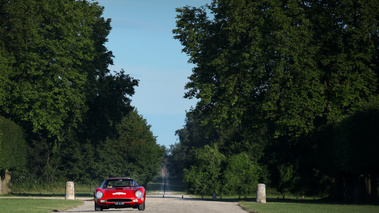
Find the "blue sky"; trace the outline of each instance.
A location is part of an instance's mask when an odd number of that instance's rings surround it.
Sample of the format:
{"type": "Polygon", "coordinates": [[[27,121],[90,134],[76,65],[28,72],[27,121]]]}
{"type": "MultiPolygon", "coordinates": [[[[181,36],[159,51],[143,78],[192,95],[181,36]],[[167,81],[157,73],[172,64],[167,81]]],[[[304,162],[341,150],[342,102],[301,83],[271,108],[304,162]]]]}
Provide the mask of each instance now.
{"type": "Polygon", "coordinates": [[[184,86],[188,82],[188,78],[191,74],[194,65],[187,62],[189,58],[186,54],[181,52],[183,47],[178,40],[173,39],[172,31],[176,25],[176,13],[175,8],[186,6],[186,5],[198,7],[211,2],[211,0],[98,0],[99,4],[104,7],[103,17],[112,19],[111,25],[112,29],[108,37],[109,41],[106,45],[108,49],[113,52],[114,57],[114,65],[109,69],[116,71],[123,69],[134,78],[140,80],[139,85],[136,89],[135,95],[132,98],[132,105],[136,107],[140,115],[144,117],[150,125],[154,135],[157,136],[157,143],[168,148],[172,144],[178,142],[175,131],[182,128],[185,123],[185,114],[190,108],[195,106],[197,101],[183,98],[185,91],[184,86]]]}

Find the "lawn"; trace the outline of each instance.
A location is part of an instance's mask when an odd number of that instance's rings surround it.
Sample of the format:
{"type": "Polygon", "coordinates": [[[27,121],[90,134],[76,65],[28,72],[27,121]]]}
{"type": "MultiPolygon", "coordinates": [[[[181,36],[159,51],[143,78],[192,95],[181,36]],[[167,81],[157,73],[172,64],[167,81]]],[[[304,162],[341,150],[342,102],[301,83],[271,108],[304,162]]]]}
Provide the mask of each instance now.
{"type": "Polygon", "coordinates": [[[0,212],[15,213],[47,213],[66,210],[80,205],[84,202],[77,200],[49,199],[40,199],[20,198],[0,198],[0,212]]]}
{"type": "Polygon", "coordinates": [[[379,206],[375,205],[355,205],[341,204],[325,203],[321,203],[317,201],[313,202],[300,202],[290,201],[278,202],[268,202],[264,204],[260,203],[252,202],[244,202],[246,201],[239,202],[240,206],[246,210],[252,213],[317,213],[321,212],[332,213],[379,213],[379,206]]]}
{"type": "MultiPolygon", "coordinates": [[[[15,213],[21,213],[25,212],[32,213],[47,213],[61,211],[73,208],[82,204],[84,202],[79,200],[74,200],[54,199],[56,197],[63,198],[65,195],[65,183],[55,183],[53,184],[45,184],[25,187],[19,186],[14,187],[12,195],[3,196],[0,200],[0,213],[4,212],[15,213]],[[38,197],[49,197],[53,199],[39,199],[38,199],[38,197]],[[36,199],[30,198],[26,198],[30,196],[34,197],[36,199]],[[26,197],[24,198],[14,198],[16,197],[26,197]]],[[[93,191],[98,185],[79,184],[75,184],[75,191],[76,197],[93,197],[93,191]]],[[[148,184],[147,188],[148,194],[158,192],[162,183],[162,179],[158,177],[158,178],[148,184]]]]}
{"type": "MultiPolygon", "coordinates": [[[[13,191],[12,195],[17,196],[33,196],[56,197],[64,197],[65,195],[65,191],[66,183],[62,182],[57,182],[59,183],[54,183],[26,184],[22,185],[14,184],[12,186],[12,191],[13,191]]],[[[75,183],[75,191],[76,197],[93,197],[93,193],[96,187],[100,186],[100,184],[95,185],[85,184],[81,184],[75,183]]]]}

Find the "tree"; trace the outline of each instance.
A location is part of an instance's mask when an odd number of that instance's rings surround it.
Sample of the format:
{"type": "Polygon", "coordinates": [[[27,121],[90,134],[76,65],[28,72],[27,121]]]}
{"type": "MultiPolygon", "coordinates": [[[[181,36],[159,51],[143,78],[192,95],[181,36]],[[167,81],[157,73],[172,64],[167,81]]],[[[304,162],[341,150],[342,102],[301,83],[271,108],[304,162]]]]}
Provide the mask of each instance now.
{"type": "Polygon", "coordinates": [[[256,161],[252,159],[248,154],[244,153],[240,153],[232,156],[226,160],[227,164],[223,172],[223,186],[224,190],[228,193],[234,194],[245,195],[252,194],[255,187],[258,183],[258,179],[261,177],[260,172],[260,168],[256,161]]]}
{"type": "Polygon", "coordinates": [[[186,119],[186,123],[183,129],[178,129],[175,133],[180,142],[170,146],[170,153],[168,163],[168,167],[170,175],[179,177],[183,177],[183,170],[186,166],[186,161],[188,161],[190,157],[190,152],[192,148],[200,148],[206,145],[209,145],[213,140],[212,136],[210,133],[212,130],[205,125],[201,124],[201,115],[195,113],[197,112],[189,111],[191,112],[187,112],[186,119]]]}
{"type": "Polygon", "coordinates": [[[319,72],[313,59],[318,47],[311,43],[312,31],[308,31],[310,23],[302,13],[301,5],[296,2],[290,1],[285,3],[280,1],[215,1],[207,7],[214,15],[212,20],[207,18],[205,8],[192,8],[186,7],[178,10],[177,29],[174,30],[175,36],[184,46],[183,51],[190,55],[189,61],[196,64],[186,88],[190,90],[185,96],[189,98],[195,97],[200,99],[195,110],[205,115],[202,122],[211,124],[217,130],[218,140],[222,153],[230,155],[246,152],[257,157],[257,161],[264,155],[263,151],[268,141],[272,140],[272,135],[278,136],[289,134],[296,136],[311,131],[314,126],[314,118],[323,111],[324,103],[321,93],[323,86],[317,79],[319,72]]]}
{"type": "Polygon", "coordinates": [[[205,194],[210,194],[214,191],[217,193],[221,192],[222,163],[224,162],[225,156],[220,153],[216,144],[214,144],[211,146],[207,145],[202,148],[194,149],[192,152],[192,162],[190,168],[184,170],[185,175],[184,179],[187,184],[189,189],[192,193],[204,195],[205,194]]]}
{"type": "Polygon", "coordinates": [[[183,146],[180,142],[172,145],[170,145],[170,149],[168,151],[167,159],[166,164],[168,172],[171,177],[178,177],[182,179],[183,179],[184,174],[183,173],[185,166],[185,161],[187,157],[188,154],[187,147],[183,146]]]}
{"type": "Polygon", "coordinates": [[[378,92],[377,83],[377,63],[378,49],[375,47],[379,39],[377,32],[377,24],[378,17],[372,13],[379,8],[378,2],[368,1],[363,1],[359,2],[351,1],[342,2],[336,1],[320,2],[314,1],[310,1],[307,10],[307,16],[313,25],[311,30],[315,32],[314,41],[318,43],[320,47],[316,59],[318,66],[323,72],[321,80],[325,85],[325,94],[327,97],[327,108],[326,113],[329,120],[337,120],[346,115],[354,111],[360,102],[367,101],[374,94],[378,92]]]}
{"type": "Polygon", "coordinates": [[[151,127],[143,117],[134,109],[122,121],[117,127],[119,134],[118,140],[120,144],[119,150],[123,150],[125,159],[128,163],[128,165],[124,171],[124,174],[132,176],[142,185],[146,185],[150,181],[158,174],[166,150],[163,146],[159,146],[156,142],[156,138],[150,129],[151,127]]]}
{"type": "Polygon", "coordinates": [[[360,103],[367,101],[378,94],[378,48],[379,39],[377,26],[379,3],[367,0],[363,1],[267,1],[263,0],[249,1],[220,0],[199,8],[186,7],[177,9],[177,27],[173,30],[175,38],[179,40],[183,46],[183,51],[189,55],[189,62],[196,64],[186,86],[189,90],[184,96],[188,98],[198,98],[199,102],[194,110],[198,114],[204,115],[198,123],[210,125],[210,129],[216,129],[215,140],[223,154],[242,152],[244,148],[254,153],[251,148],[260,145],[258,156],[265,156],[258,162],[270,168],[271,175],[279,173],[284,177],[296,176],[285,183],[277,182],[273,184],[281,188],[294,188],[301,174],[314,175],[319,171],[310,156],[302,152],[304,148],[308,154],[314,152],[322,142],[316,140],[319,131],[355,111],[360,103]],[[265,139],[260,144],[259,136],[265,139]],[[313,168],[305,171],[304,167],[313,168]],[[290,151],[284,154],[282,150],[290,151]]]}
{"type": "Polygon", "coordinates": [[[375,62],[377,50],[373,44],[377,39],[376,35],[374,11],[377,5],[371,2],[366,4],[362,2],[357,5],[349,4],[344,7],[332,2],[324,8],[316,2],[280,1],[215,1],[206,7],[198,8],[185,7],[178,10],[177,27],[174,31],[175,36],[184,46],[183,51],[190,56],[189,61],[196,64],[186,88],[190,90],[185,96],[189,98],[195,97],[200,99],[197,109],[210,114],[206,120],[218,126],[223,123],[241,124],[244,118],[248,118],[250,122],[259,122],[268,119],[274,122],[276,135],[292,134],[296,136],[311,132],[324,117],[331,120],[335,119],[335,113],[346,113],[346,109],[354,109],[354,100],[366,99],[376,90],[375,65],[367,62],[375,62]],[[319,10],[333,16],[311,16],[319,10]],[[210,10],[214,15],[212,20],[208,19],[206,9],[210,10]],[[329,43],[339,48],[328,51],[329,43]],[[318,24],[324,18],[326,26],[318,24]],[[323,32],[330,32],[332,36],[324,36],[323,32]],[[355,60],[362,62],[357,64],[350,64],[355,60]],[[337,14],[327,12],[334,9],[337,14]],[[330,112],[330,106],[337,112],[330,112]],[[363,18],[360,13],[369,15],[363,18]],[[338,22],[339,18],[346,21],[338,22]],[[341,59],[330,60],[336,57],[341,59]]]}
{"type": "Polygon", "coordinates": [[[224,123],[240,125],[247,119],[247,123],[253,127],[268,118],[274,120],[278,127],[275,131],[279,134],[283,131],[279,127],[283,125],[299,126],[291,131],[295,134],[307,131],[314,115],[310,107],[321,107],[316,113],[322,112],[323,101],[319,99],[322,87],[312,79],[317,78],[318,71],[312,58],[318,48],[310,43],[312,34],[308,29],[309,22],[301,12],[300,5],[291,1],[285,4],[280,1],[272,1],[264,3],[259,1],[218,1],[207,7],[214,15],[214,20],[207,20],[205,9],[192,9],[187,7],[179,10],[177,29],[174,30],[175,36],[186,47],[182,50],[192,57],[189,61],[196,64],[189,82],[186,87],[191,90],[185,96],[200,98],[197,108],[210,114],[206,120],[218,126],[224,123]],[[297,108],[301,109],[302,116],[297,116],[297,108]],[[305,45],[298,46],[299,42],[305,45]],[[300,105],[299,100],[304,104],[300,105]]]}
{"type": "MultiPolygon", "coordinates": [[[[70,149],[75,150],[76,155],[83,154],[93,154],[94,146],[109,138],[113,139],[117,136],[116,125],[131,109],[130,98],[134,93],[134,86],[138,86],[138,81],[125,74],[123,70],[115,74],[111,74],[108,66],[113,63],[112,59],[113,55],[105,46],[111,28],[110,19],[106,20],[102,16],[103,8],[96,2],[73,0],[51,1],[47,0],[37,1],[31,0],[19,1],[8,1],[0,0],[0,115],[13,120],[21,125],[27,134],[28,152],[28,168],[33,168],[31,174],[37,178],[42,177],[46,180],[57,180],[62,178],[63,165],[68,167],[70,162],[81,158],[77,156],[70,157],[68,153],[70,149]],[[91,151],[86,152],[86,148],[91,151]]],[[[79,166],[71,169],[77,171],[86,171],[79,166]]]]}
{"type": "MultiPolygon", "coordinates": [[[[87,89],[91,89],[88,79],[96,79],[97,74],[87,67],[102,55],[109,55],[106,49],[101,49],[105,52],[97,52],[99,46],[103,46],[105,41],[94,40],[94,35],[108,36],[101,33],[97,34],[101,26],[109,26],[109,22],[100,17],[103,9],[95,3],[71,0],[53,1],[44,0],[42,1],[26,0],[24,1],[1,1],[0,41],[2,64],[2,98],[0,112],[3,116],[14,119],[24,127],[26,131],[40,134],[45,138],[54,138],[61,141],[70,136],[82,120],[82,116],[87,110],[87,89]]],[[[110,60],[103,60],[104,64],[109,64],[110,60]]]]}
{"type": "Polygon", "coordinates": [[[92,144],[96,145],[102,141],[106,140],[107,137],[111,139],[118,137],[117,126],[125,116],[126,116],[134,109],[130,104],[132,95],[134,95],[134,87],[138,85],[138,80],[131,77],[122,70],[118,73],[113,74],[107,74],[103,76],[99,76],[94,83],[95,96],[90,96],[87,104],[89,108],[85,115],[86,115],[81,124],[79,135],[78,133],[79,140],[83,141],[90,140],[92,144]],[[103,131],[98,131],[100,129],[103,131]]]}
{"type": "Polygon", "coordinates": [[[332,193],[334,199],[339,199],[354,202],[365,202],[376,201],[378,194],[377,187],[379,158],[376,151],[379,145],[377,136],[379,111],[378,98],[374,98],[370,102],[364,103],[353,113],[334,125],[331,134],[327,135],[326,141],[329,141],[328,148],[324,146],[320,147],[320,155],[327,153],[333,152],[333,155],[327,155],[321,156],[326,159],[320,162],[320,168],[326,173],[334,178],[335,182],[332,186],[334,187],[332,193]],[[324,165],[321,164],[326,161],[331,163],[324,165]],[[337,185],[342,183],[342,187],[337,185]]]}

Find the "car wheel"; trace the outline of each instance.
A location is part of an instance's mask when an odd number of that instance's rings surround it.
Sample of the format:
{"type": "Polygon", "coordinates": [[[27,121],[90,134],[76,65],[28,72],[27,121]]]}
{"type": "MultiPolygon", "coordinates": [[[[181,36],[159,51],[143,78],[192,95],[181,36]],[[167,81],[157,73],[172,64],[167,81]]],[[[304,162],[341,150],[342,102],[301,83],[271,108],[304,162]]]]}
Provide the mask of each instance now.
{"type": "Polygon", "coordinates": [[[103,211],[103,207],[99,205],[95,202],[95,211],[103,211]]]}
{"type": "Polygon", "coordinates": [[[145,210],[145,202],[139,205],[138,206],[138,210],[141,211],[145,210]]]}

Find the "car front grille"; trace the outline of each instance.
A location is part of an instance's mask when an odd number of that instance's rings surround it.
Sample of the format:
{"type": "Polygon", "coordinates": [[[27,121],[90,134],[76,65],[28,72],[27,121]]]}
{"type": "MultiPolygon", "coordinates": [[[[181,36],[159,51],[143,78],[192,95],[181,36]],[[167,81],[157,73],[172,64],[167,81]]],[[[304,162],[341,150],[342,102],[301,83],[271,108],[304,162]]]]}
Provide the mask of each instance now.
{"type": "Polygon", "coordinates": [[[132,202],[132,199],[108,199],[107,202],[132,202]]]}

